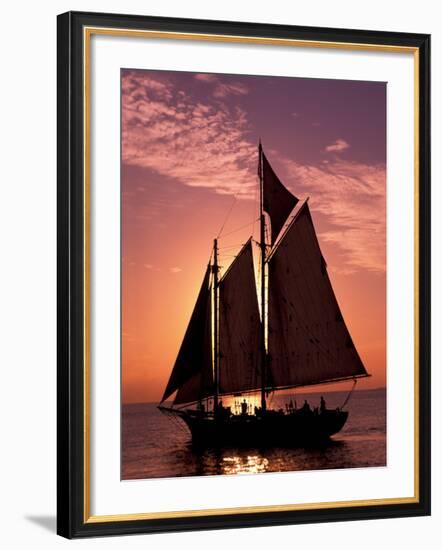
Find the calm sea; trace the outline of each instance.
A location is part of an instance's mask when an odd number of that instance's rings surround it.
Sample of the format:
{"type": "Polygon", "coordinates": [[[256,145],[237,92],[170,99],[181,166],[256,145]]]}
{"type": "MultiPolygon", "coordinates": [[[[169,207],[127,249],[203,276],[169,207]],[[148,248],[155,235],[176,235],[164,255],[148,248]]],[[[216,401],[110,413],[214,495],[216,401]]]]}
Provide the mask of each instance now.
{"type": "MultiPolygon", "coordinates": [[[[183,476],[291,471],[382,466],[386,466],[386,393],[384,389],[355,391],[346,407],[349,412],[349,417],[342,431],[334,436],[328,445],[314,448],[275,448],[219,449],[195,450],[191,444],[190,433],[179,419],[172,420],[160,412],[154,403],[124,405],[122,413],[122,479],[136,479],[183,476]]],[[[342,405],[348,392],[323,393],[329,409],[342,405]]],[[[320,393],[308,394],[296,393],[296,399],[299,407],[307,398],[312,407],[319,405],[320,393]]],[[[274,398],[271,407],[278,408],[288,402],[291,396],[283,395],[274,398]]]]}

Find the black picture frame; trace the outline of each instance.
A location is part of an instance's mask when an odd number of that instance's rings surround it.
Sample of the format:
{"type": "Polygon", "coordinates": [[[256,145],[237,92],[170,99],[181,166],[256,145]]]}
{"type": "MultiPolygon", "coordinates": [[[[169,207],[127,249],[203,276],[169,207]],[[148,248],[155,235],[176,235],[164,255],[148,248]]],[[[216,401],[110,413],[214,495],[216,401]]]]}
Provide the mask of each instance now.
{"type": "Polygon", "coordinates": [[[57,533],[67,538],[261,526],[430,515],[430,35],[417,34],[216,21],[212,21],[95,13],[69,12],[58,16],[57,61],[57,130],[58,134],[57,263],[57,365],[58,394],[57,401],[57,478],[57,533]],[[419,63],[418,84],[419,88],[418,125],[419,165],[418,240],[419,246],[418,269],[419,277],[418,296],[419,366],[418,373],[419,399],[418,418],[419,438],[418,499],[414,502],[312,509],[151,519],[88,521],[85,509],[85,401],[88,397],[84,384],[85,268],[84,241],[85,213],[84,174],[84,31],[85,27],[97,27],[271,38],[335,43],[380,45],[415,48],[419,63]]]}

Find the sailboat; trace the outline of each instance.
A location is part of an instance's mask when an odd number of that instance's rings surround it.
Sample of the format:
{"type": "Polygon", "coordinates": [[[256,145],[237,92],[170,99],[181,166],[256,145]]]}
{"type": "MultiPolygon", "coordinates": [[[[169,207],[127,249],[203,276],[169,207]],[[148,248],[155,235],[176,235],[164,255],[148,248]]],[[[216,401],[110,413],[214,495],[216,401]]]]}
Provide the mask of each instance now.
{"type": "Polygon", "coordinates": [[[255,276],[252,236],[243,246],[226,272],[220,277],[218,258],[218,239],[214,239],[213,249],[191,317],[159,407],[162,412],[180,418],[189,430],[193,443],[205,445],[297,445],[305,442],[327,440],[342,429],[349,415],[344,405],[335,409],[328,409],[322,397],[320,407],[312,410],[307,402],[299,408],[291,402],[285,409],[273,409],[269,404],[269,396],[275,392],[327,383],[354,380],[354,386],[359,378],[369,376],[351,338],[334,293],[317,237],[307,199],[302,202],[284,186],[269,163],[260,141],[258,149],[258,170],[260,189],[259,277],[255,276]],[[225,407],[222,400],[229,398],[243,398],[239,408],[225,407]],[[244,397],[251,394],[258,394],[258,404],[252,409],[244,397]],[[166,406],[166,401],[175,393],[173,406],[166,406]]]}

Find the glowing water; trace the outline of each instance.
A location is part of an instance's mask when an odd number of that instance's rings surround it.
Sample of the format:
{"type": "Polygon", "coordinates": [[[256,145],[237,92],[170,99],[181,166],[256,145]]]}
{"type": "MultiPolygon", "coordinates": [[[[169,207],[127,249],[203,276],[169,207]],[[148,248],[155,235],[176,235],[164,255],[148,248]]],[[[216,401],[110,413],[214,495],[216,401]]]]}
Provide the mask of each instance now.
{"type": "MultiPolygon", "coordinates": [[[[123,405],[122,418],[122,479],[135,479],[182,476],[192,476],[290,471],[382,466],[386,466],[386,390],[354,391],[348,406],[349,419],[341,432],[335,435],[328,445],[314,448],[293,448],[237,449],[233,448],[196,450],[192,447],[189,432],[179,420],[173,421],[159,412],[154,403],[123,405]]],[[[312,408],[319,405],[320,393],[306,394],[298,392],[294,395],[282,395],[274,398],[270,403],[273,408],[285,408],[285,404],[296,399],[299,408],[307,398],[312,408]]],[[[329,409],[341,405],[348,392],[323,393],[329,409]]],[[[235,411],[235,401],[240,402],[243,398],[232,398],[233,403],[223,401],[235,411]]],[[[251,411],[256,402],[248,399],[251,411]]]]}

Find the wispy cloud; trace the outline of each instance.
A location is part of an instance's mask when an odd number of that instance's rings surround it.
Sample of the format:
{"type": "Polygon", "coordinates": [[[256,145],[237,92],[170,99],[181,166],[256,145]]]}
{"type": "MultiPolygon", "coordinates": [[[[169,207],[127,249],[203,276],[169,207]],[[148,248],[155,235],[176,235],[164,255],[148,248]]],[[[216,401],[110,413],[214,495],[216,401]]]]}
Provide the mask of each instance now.
{"type": "Polygon", "coordinates": [[[230,95],[248,95],[248,88],[244,85],[240,83],[228,83],[230,84],[222,83],[218,83],[215,87],[213,94],[214,98],[225,98],[230,95]]]}
{"type": "MultiPolygon", "coordinates": [[[[172,178],[185,185],[211,188],[220,194],[236,194],[240,197],[251,198],[255,197],[256,180],[257,146],[249,140],[250,126],[245,112],[234,102],[228,102],[212,96],[204,100],[197,100],[175,85],[173,79],[140,72],[128,72],[123,79],[123,108],[122,119],[123,163],[149,168],[160,174],[172,178]]],[[[385,187],[386,171],[384,165],[371,165],[347,161],[335,154],[318,164],[303,164],[271,153],[270,161],[275,161],[277,170],[286,185],[299,197],[311,196],[311,209],[321,215],[321,240],[331,242],[342,251],[341,270],[367,269],[381,272],[385,270],[385,187]]],[[[324,149],[330,153],[340,153],[350,147],[344,139],[338,139],[324,149]]],[[[195,78],[209,83],[215,90],[220,81],[215,75],[198,74],[195,78]]],[[[172,267],[169,272],[178,273],[180,268],[172,267]]]]}
{"type": "Polygon", "coordinates": [[[328,152],[333,152],[338,153],[342,152],[346,150],[350,147],[349,143],[342,139],[337,139],[335,142],[325,147],[325,151],[328,152]]]}
{"type": "Polygon", "coordinates": [[[223,99],[231,95],[247,95],[249,91],[247,87],[244,83],[238,81],[228,82],[221,82],[215,75],[211,74],[201,73],[195,74],[195,79],[213,85],[213,97],[219,99],[223,99]]]}
{"type": "MultiPolygon", "coordinates": [[[[161,271],[164,269],[162,268],[149,263],[144,263],[143,266],[146,269],[150,271],[161,271]]],[[[181,267],[176,266],[168,268],[169,273],[175,274],[179,273],[183,271],[181,267]]]]}
{"type": "Polygon", "coordinates": [[[337,159],[315,166],[302,165],[288,159],[280,159],[287,176],[286,183],[290,182],[290,186],[293,192],[301,196],[310,196],[310,204],[313,212],[319,212],[323,218],[325,230],[321,232],[320,239],[335,244],[342,252],[342,270],[348,272],[363,268],[373,271],[384,272],[386,259],[386,200],[385,196],[386,170],[384,165],[369,165],[337,159]]]}
{"type": "Polygon", "coordinates": [[[195,79],[203,82],[213,83],[218,81],[218,78],[213,74],[202,73],[198,73],[194,75],[194,77],[195,79]]]}
{"type": "MultiPolygon", "coordinates": [[[[150,168],[163,175],[174,178],[189,186],[211,187],[220,193],[236,193],[240,196],[253,197],[256,179],[250,175],[256,173],[257,153],[256,146],[250,143],[247,137],[249,127],[246,113],[237,105],[226,104],[221,99],[228,93],[242,94],[247,92],[238,84],[215,84],[214,94],[218,94],[219,101],[197,101],[175,85],[172,79],[156,78],[142,72],[129,72],[123,78],[122,146],[124,163],[150,168]]],[[[199,79],[212,75],[199,75],[199,79]]]]}

